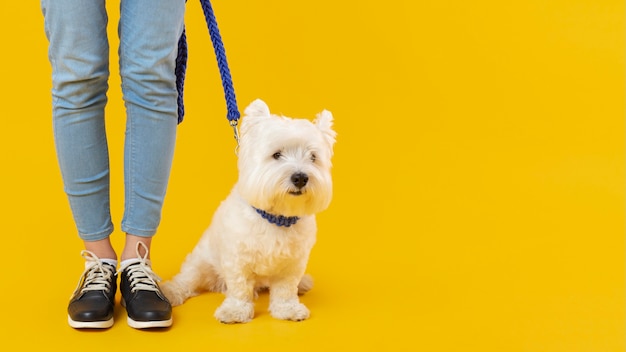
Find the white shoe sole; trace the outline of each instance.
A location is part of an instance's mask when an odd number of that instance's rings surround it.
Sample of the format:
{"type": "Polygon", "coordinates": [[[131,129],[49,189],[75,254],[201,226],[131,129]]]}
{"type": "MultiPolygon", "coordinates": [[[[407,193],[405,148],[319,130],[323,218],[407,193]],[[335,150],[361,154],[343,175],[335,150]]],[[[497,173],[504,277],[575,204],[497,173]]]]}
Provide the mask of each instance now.
{"type": "Polygon", "coordinates": [[[68,321],[69,325],[73,328],[80,329],[103,329],[110,328],[114,323],[114,319],[110,318],[109,320],[103,321],[88,321],[90,322],[76,321],[72,320],[68,315],[68,321]]]}
{"type": "Polygon", "coordinates": [[[171,326],[173,321],[171,317],[169,320],[159,321],[136,321],[128,317],[127,322],[129,326],[136,329],[159,328],[164,328],[169,327],[171,326]]]}

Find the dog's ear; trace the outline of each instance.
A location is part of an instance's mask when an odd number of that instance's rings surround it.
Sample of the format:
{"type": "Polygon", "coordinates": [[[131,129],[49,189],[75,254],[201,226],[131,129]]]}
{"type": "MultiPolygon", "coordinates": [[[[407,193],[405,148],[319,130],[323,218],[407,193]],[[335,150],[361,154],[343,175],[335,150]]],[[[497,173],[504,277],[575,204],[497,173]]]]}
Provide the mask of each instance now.
{"type": "Polygon", "coordinates": [[[270,113],[269,108],[265,102],[260,99],[256,99],[245,109],[244,113],[248,116],[257,116],[266,117],[270,115],[270,113]]]}
{"type": "Polygon", "coordinates": [[[314,122],[316,126],[322,133],[331,150],[336,140],[336,132],[332,129],[333,123],[333,115],[328,110],[324,110],[315,116],[317,117],[314,122]]]}

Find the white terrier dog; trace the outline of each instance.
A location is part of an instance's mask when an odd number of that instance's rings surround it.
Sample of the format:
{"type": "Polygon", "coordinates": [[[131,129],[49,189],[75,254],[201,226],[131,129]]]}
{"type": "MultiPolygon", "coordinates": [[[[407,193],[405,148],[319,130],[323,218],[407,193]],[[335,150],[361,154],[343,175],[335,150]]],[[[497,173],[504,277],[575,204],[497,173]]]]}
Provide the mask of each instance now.
{"type": "Polygon", "coordinates": [[[223,292],[227,296],[214,315],[222,323],[241,323],[250,321],[254,315],[253,301],[259,289],[269,288],[270,294],[269,310],[272,316],[279,319],[299,321],[309,318],[309,309],[299,302],[299,295],[312,288],[312,280],[305,272],[310,252],[315,242],[317,229],[315,215],[328,207],[332,197],[331,160],[336,133],[332,129],[333,118],[331,113],[325,110],[318,114],[315,122],[272,115],[264,101],[256,100],[245,109],[245,117],[242,121],[238,164],[239,178],[229,195],[216,210],[211,224],[182,265],[180,272],[162,286],[162,290],[173,305],[180,305],[187,299],[204,291],[223,292]]]}

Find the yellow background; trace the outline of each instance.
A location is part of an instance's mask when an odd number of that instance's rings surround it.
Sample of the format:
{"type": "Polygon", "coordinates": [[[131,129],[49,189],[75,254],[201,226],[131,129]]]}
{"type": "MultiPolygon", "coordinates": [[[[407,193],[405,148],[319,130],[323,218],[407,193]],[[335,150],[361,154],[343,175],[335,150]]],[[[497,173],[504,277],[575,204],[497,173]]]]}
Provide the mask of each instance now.
{"type": "MultiPolygon", "coordinates": [[[[313,313],[310,320],[300,323],[276,321],[267,314],[267,294],[259,297],[255,318],[250,324],[231,326],[219,324],[211,315],[223,298],[218,294],[203,294],[174,309],[175,326],[164,332],[135,331],[125,324],[125,311],[118,305],[115,326],[108,331],[80,332],[67,327],[65,307],[82,269],[81,248],[62,187],[53,146],[50,111],[50,69],[39,1],[3,1],[0,19],[3,53],[0,67],[3,126],[0,130],[0,174],[2,254],[0,342],[18,348],[106,351],[279,350],[562,351],[612,352],[625,350],[625,282],[624,15],[624,1],[608,0],[443,1],[439,0],[339,1],[217,1],[213,2],[230,63],[240,110],[255,98],[263,98],[275,113],[310,118],[324,108],[334,112],[338,134],[334,162],[335,197],[330,208],[318,216],[319,235],[308,267],[317,284],[303,299],[313,313]]],[[[234,148],[214,56],[198,0],[189,2],[186,14],[190,56],[186,92],[187,116],[179,129],[178,142],[162,225],[153,245],[154,270],[167,280],[196,242],[220,200],[226,196],[236,177],[234,148]]],[[[112,157],[113,215],[118,226],[122,207],[122,150],[124,114],[117,72],[117,1],[109,1],[112,74],[107,115],[112,157]]],[[[118,230],[112,238],[120,251],[123,236],[118,230]]]]}

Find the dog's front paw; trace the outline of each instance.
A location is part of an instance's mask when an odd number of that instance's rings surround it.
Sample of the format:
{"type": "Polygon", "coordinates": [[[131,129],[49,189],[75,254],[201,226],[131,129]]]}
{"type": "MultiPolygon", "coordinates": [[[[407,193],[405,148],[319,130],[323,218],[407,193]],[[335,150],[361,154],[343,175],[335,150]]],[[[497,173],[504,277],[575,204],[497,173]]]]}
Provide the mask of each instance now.
{"type": "Polygon", "coordinates": [[[234,323],[244,323],[248,322],[253,319],[254,313],[254,306],[252,302],[246,301],[241,300],[233,298],[226,298],[220,307],[217,308],[214,315],[220,322],[229,324],[234,323]]]}
{"type": "Polygon", "coordinates": [[[292,300],[277,302],[272,302],[269,309],[271,314],[274,318],[284,320],[301,321],[307,319],[310,315],[310,311],[305,305],[301,303],[296,299],[292,300]]]}

